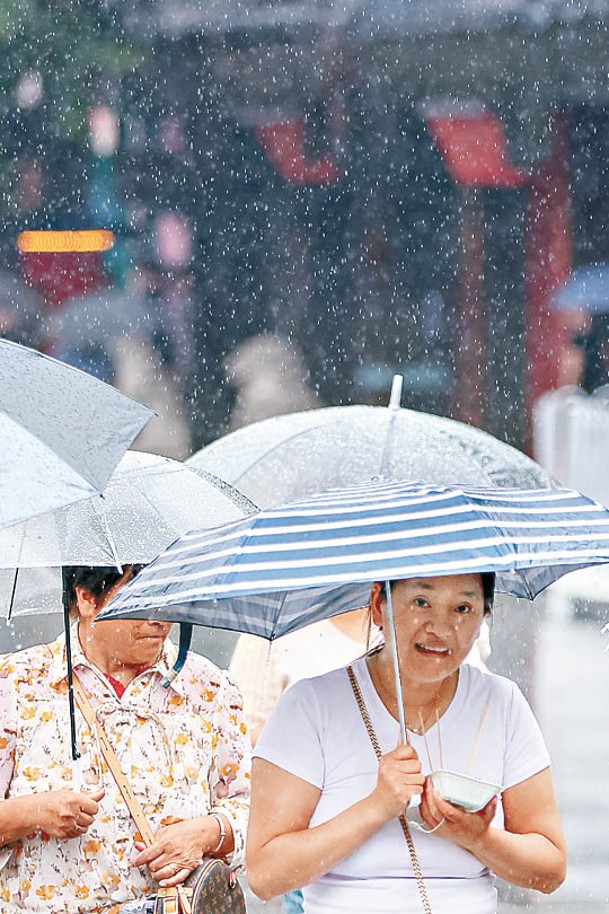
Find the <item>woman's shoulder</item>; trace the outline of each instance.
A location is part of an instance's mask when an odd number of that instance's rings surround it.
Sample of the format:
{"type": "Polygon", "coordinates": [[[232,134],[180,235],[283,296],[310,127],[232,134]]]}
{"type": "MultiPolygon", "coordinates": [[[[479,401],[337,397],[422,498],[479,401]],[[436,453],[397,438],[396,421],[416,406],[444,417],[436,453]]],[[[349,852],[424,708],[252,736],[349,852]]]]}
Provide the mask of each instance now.
{"type": "Polygon", "coordinates": [[[288,720],[292,717],[296,718],[304,714],[308,719],[317,721],[320,726],[333,719],[336,714],[340,714],[344,705],[345,697],[350,690],[349,682],[346,672],[346,668],[342,667],[322,674],[300,679],[288,687],[282,695],[275,709],[283,719],[288,720]]]}
{"type": "Polygon", "coordinates": [[[190,674],[202,677],[220,679],[227,675],[226,671],[222,669],[207,657],[189,649],[183,669],[188,671],[190,674]]]}
{"type": "Polygon", "coordinates": [[[10,653],[0,654],[0,679],[16,682],[36,682],[45,676],[59,649],[55,642],[50,644],[46,643],[32,646],[10,653]]]}
{"type": "Polygon", "coordinates": [[[297,681],[284,692],[264,726],[255,748],[254,755],[265,759],[319,787],[323,784],[323,770],[329,745],[334,745],[329,735],[336,732],[337,722],[344,722],[347,705],[346,699],[349,683],[344,667],[329,672],[297,681]]]}
{"type": "Polygon", "coordinates": [[[342,690],[348,682],[347,673],[347,667],[341,667],[324,673],[301,678],[291,686],[289,691],[295,690],[300,691],[304,691],[311,695],[318,694],[327,696],[330,693],[342,690]]]}
{"type": "Polygon", "coordinates": [[[492,697],[507,702],[511,702],[516,694],[521,694],[518,685],[512,680],[507,677],[487,670],[483,670],[471,664],[464,663],[461,668],[461,674],[465,680],[465,687],[469,695],[484,695],[487,699],[492,697]]]}
{"type": "Polygon", "coordinates": [[[231,695],[231,702],[238,699],[240,704],[240,693],[234,681],[229,672],[221,668],[206,657],[193,651],[189,651],[181,674],[184,686],[192,697],[199,696],[206,704],[216,696],[231,695]]]}

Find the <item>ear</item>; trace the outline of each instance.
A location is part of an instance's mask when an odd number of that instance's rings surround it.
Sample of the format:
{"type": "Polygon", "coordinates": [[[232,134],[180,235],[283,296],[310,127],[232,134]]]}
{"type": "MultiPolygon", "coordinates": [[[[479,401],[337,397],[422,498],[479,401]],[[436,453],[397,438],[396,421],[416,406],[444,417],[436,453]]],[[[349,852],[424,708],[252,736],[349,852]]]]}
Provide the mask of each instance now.
{"type": "Polygon", "coordinates": [[[78,614],[84,619],[93,619],[97,613],[97,599],[93,593],[86,587],[79,585],[75,589],[78,614]]]}
{"type": "Polygon", "coordinates": [[[384,598],[381,593],[381,588],[382,586],[380,582],[375,582],[371,588],[370,599],[371,621],[376,627],[381,628],[383,620],[382,615],[382,607],[384,602],[384,598]]]}

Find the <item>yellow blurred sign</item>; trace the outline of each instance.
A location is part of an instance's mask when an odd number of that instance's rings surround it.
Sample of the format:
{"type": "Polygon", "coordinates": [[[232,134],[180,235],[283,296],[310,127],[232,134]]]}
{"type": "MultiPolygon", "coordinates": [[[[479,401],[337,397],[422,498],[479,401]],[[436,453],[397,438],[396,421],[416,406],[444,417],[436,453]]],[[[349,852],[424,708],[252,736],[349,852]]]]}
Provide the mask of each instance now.
{"type": "Polygon", "coordinates": [[[21,232],[17,239],[17,247],[22,253],[45,252],[61,253],[76,252],[82,253],[108,250],[112,248],[115,240],[112,232],[104,229],[95,230],[65,231],[44,230],[28,231],[21,232]]]}

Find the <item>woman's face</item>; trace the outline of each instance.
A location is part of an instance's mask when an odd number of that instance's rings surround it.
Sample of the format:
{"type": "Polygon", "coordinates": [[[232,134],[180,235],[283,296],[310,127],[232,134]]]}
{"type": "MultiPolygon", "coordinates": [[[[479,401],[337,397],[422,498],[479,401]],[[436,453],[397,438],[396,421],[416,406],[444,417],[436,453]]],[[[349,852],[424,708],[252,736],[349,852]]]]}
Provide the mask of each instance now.
{"type": "MultiPolygon", "coordinates": [[[[481,577],[477,574],[460,575],[402,580],[392,585],[392,599],[400,664],[404,677],[423,682],[439,681],[455,671],[465,659],[479,634],[484,615],[484,597],[481,577]]],[[[371,594],[372,620],[387,632],[388,623],[386,598],[381,597],[381,584],[374,584],[371,594]]]]}
{"type": "MultiPolygon", "coordinates": [[[[83,588],[77,588],[80,617],[91,623],[87,627],[87,633],[85,637],[106,653],[111,655],[116,662],[126,667],[145,668],[155,663],[159,656],[164,642],[171,628],[171,623],[145,620],[115,619],[94,623],[94,619],[106,605],[131,578],[131,569],[104,594],[96,599],[83,588]]],[[[86,653],[86,644],[83,645],[86,653]]]]}

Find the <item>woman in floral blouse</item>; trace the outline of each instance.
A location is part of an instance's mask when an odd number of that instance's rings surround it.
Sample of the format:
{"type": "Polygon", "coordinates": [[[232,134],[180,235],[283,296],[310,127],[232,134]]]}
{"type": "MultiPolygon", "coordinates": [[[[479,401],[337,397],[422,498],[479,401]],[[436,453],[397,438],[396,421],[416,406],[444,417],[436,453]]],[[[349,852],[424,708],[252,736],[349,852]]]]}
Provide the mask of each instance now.
{"type": "Polygon", "coordinates": [[[72,914],[117,914],[123,905],[145,898],[159,887],[181,884],[209,852],[227,857],[235,868],[242,862],[249,797],[250,749],[239,693],[226,674],[203,657],[190,652],[180,673],[166,689],[160,684],[175,662],[177,650],[167,638],[170,624],[149,621],[115,620],[93,624],[102,607],[133,573],[106,568],[70,569],[71,601],[76,617],[73,630],[73,668],[155,833],[155,844],[145,850],[118,788],[101,755],[97,739],[77,710],[82,790],[73,789],[68,710],[65,638],[3,657],[0,663],[0,792],[0,902],[0,910],[72,914]]]}

